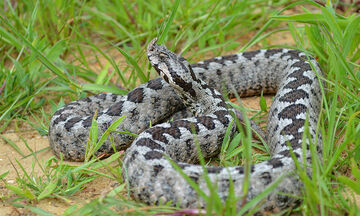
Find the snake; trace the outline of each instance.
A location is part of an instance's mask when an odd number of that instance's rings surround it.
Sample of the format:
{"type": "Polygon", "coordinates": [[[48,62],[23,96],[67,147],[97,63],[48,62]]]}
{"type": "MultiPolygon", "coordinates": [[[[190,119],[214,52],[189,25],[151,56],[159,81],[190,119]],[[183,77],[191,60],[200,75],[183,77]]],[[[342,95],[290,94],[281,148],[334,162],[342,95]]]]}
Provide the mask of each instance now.
{"type": "Polygon", "coordinates": [[[122,168],[122,174],[129,187],[129,191],[134,199],[150,205],[168,203],[184,208],[206,208],[206,198],[211,192],[210,184],[216,190],[217,195],[224,204],[232,193],[236,198],[236,208],[241,209],[245,203],[249,202],[281,178],[281,182],[271,191],[257,207],[257,213],[277,212],[300,205],[303,185],[296,171],[297,167],[295,160],[311,175],[308,170],[312,163],[312,148],[320,159],[322,151],[322,136],[317,128],[319,121],[322,100],[321,81],[322,72],[315,58],[302,51],[282,48],[274,49],[262,49],[217,57],[191,64],[183,57],[172,52],[165,45],[158,45],[156,38],[148,44],[147,55],[151,65],[161,76],[140,85],[125,95],[106,93],[91,96],[74,101],[57,110],[51,118],[49,130],[49,142],[54,154],[66,160],[77,161],[84,160],[90,130],[95,111],[99,134],[103,134],[113,122],[124,116],[126,116],[116,129],[124,133],[111,133],[111,137],[94,154],[98,157],[111,154],[116,151],[125,150],[122,168]],[[227,130],[233,135],[237,130],[233,111],[220,92],[224,92],[229,97],[237,94],[241,97],[263,94],[275,94],[268,114],[266,143],[269,147],[270,159],[250,166],[248,170],[243,165],[226,167],[199,164],[200,155],[204,158],[211,158],[218,155],[227,130]],[[249,185],[245,193],[244,181],[248,181],[249,185]],[[196,184],[198,189],[192,187],[191,182],[196,184]]]}

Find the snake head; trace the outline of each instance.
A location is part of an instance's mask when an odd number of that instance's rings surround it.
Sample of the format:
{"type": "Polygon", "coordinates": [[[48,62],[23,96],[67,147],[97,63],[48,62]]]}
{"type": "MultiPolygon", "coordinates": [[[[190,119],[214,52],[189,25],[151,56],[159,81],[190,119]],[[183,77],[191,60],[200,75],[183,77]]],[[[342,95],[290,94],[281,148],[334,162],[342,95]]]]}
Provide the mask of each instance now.
{"type": "Polygon", "coordinates": [[[210,87],[203,81],[197,78],[190,65],[186,59],[172,52],[165,46],[156,44],[158,38],[154,38],[149,44],[147,50],[148,59],[157,72],[161,75],[162,78],[173,87],[184,103],[196,115],[198,115],[211,112],[219,107],[219,103],[224,104],[224,100],[220,93],[210,87]]]}
{"type": "Polygon", "coordinates": [[[166,47],[162,45],[159,45],[156,43],[158,39],[154,38],[149,44],[147,48],[147,53],[149,61],[162,78],[171,85],[177,90],[188,97],[196,98],[196,89],[194,89],[193,83],[199,81],[192,70],[191,66],[185,58],[178,55],[172,52],[166,47]]]}

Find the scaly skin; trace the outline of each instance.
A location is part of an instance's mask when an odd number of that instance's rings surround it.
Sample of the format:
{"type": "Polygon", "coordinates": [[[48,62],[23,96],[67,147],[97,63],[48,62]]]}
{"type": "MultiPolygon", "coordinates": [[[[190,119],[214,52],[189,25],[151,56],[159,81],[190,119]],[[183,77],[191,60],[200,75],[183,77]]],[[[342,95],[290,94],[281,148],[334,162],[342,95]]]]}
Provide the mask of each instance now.
{"type": "MultiPolygon", "coordinates": [[[[148,57],[152,65],[164,79],[158,78],[141,85],[127,95],[101,94],[70,103],[56,112],[51,120],[49,137],[51,146],[57,156],[62,153],[67,160],[83,160],[91,121],[94,111],[98,109],[98,122],[101,135],[113,121],[124,115],[128,116],[117,129],[139,134],[137,138],[117,133],[112,135],[117,150],[126,149],[124,160],[124,175],[130,186],[132,195],[136,199],[149,204],[172,201],[185,208],[205,207],[206,203],[172,166],[165,156],[166,155],[176,162],[188,176],[196,182],[204,192],[208,193],[207,185],[202,175],[204,170],[198,165],[192,165],[198,161],[193,131],[195,134],[205,158],[217,155],[227,127],[232,120],[222,96],[216,89],[221,90],[224,86],[232,95],[234,88],[240,96],[256,95],[262,91],[266,93],[277,92],[269,112],[267,131],[268,135],[267,142],[271,152],[271,159],[251,166],[250,187],[246,197],[248,202],[281,176],[285,177],[259,209],[259,214],[268,211],[277,211],[298,205],[301,200],[283,194],[301,195],[302,185],[295,174],[295,166],[290,154],[289,144],[299,161],[307,160],[308,166],[311,162],[309,149],[303,154],[301,146],[305,120],[308,115],[311,140],[315,142],[317,121],[321,106],[321,93],[318,79],[312,70],[309,61],[314,65],[317,72],[321,73],[319,66],[312,57],[308,58],[304,53],[295,50],[279,49],[259,50],[215,58],[189,65],[185,59],[169,51],[166,47],[157,45],[155,39],[148,45],[148,57]],[[197,117],[176,120],[170,123],[162,123],[175,113],[184,109],[184,103],[197,117]],[[147,130],[150,121],[154,126],[147,130]]],[[[235,195],[239,197],[243,195],[242,187],[244,167],[207,167],[208,176],[217,187],[219,195],[224,202],[228,195],[230,176],[235,186],[235,195]]],[[[108,140],[96,154],[111,153],[112,147],[108,140]]],[[[322,142],[320,134],[317,140],[317,149],[321,158],[322,142]]],[[[241,207],[240,200],[237,205],[241,207]]]]}

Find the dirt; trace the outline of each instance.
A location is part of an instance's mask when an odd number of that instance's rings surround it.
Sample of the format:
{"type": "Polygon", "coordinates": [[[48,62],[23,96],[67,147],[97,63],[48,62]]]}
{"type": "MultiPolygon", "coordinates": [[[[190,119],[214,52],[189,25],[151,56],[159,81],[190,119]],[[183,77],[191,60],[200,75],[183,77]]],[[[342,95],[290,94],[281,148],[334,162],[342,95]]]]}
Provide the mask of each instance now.
{"type": "MultiPolygon", "coordinates": [[[[17,162],[18,161],[23,167],[27,173],[34,173],[34,176],[38,177],[43,175],[43,173],[37,164],[33,156],[31,156],[24,158],[12,147],[1,139],[0,140],[0,147],[2,150],[0,153],[0,174],[9,171],[3,182],[0,182],[0,193],[3,198],[13,198],[16,196],[6,188],[4,182],[15,185],[17,177],[17,172],[23,177],[23,172],[17,162]]],[[[71,197],[68,197],[69,201],[68,202],[58,199],[45,199],[38,202],[25,202],[22,204],[35,206],[41,208],[54,214],[59,215],[68,207],[76,203],[79,204],[84,203],[90,199],[100,195],[103,191],[110,191],[115,182],[106,178],[96,178],[94,181],[87,185],[85,189],[71,197]]],[[[17,144],[24,155],[28,155],[31,153],[23,143],[22,139],[26,140],[27,144],[35,152],[43,149],[47,149],[36,155],[41,164],[54,155],[49,148],[49,144],[47,136],[40,136],[37,131],[33,130],[34,131],[20,132],[14,133],[10,132],[1,135],[17,144]]],[[[26,215],[31,213],[28,209],[16,208],[5,202],[0,203],[1,208],[0,211],[0,215],[26,215]]],[[[67,162],[67,164],[76,165],[80,165],[83,163],[67,162]]]]}

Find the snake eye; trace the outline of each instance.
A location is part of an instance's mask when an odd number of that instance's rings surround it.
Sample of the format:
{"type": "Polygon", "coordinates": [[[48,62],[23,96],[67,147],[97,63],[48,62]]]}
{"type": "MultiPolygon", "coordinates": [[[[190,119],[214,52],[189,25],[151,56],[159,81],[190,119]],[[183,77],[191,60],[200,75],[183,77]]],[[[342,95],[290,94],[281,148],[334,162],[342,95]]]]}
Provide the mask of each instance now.
{"type": "Polygon", "coordinates": [[[179,60],[183,62],[187,60],[183,57],[181,56],[180,55],[179,60]]]}

